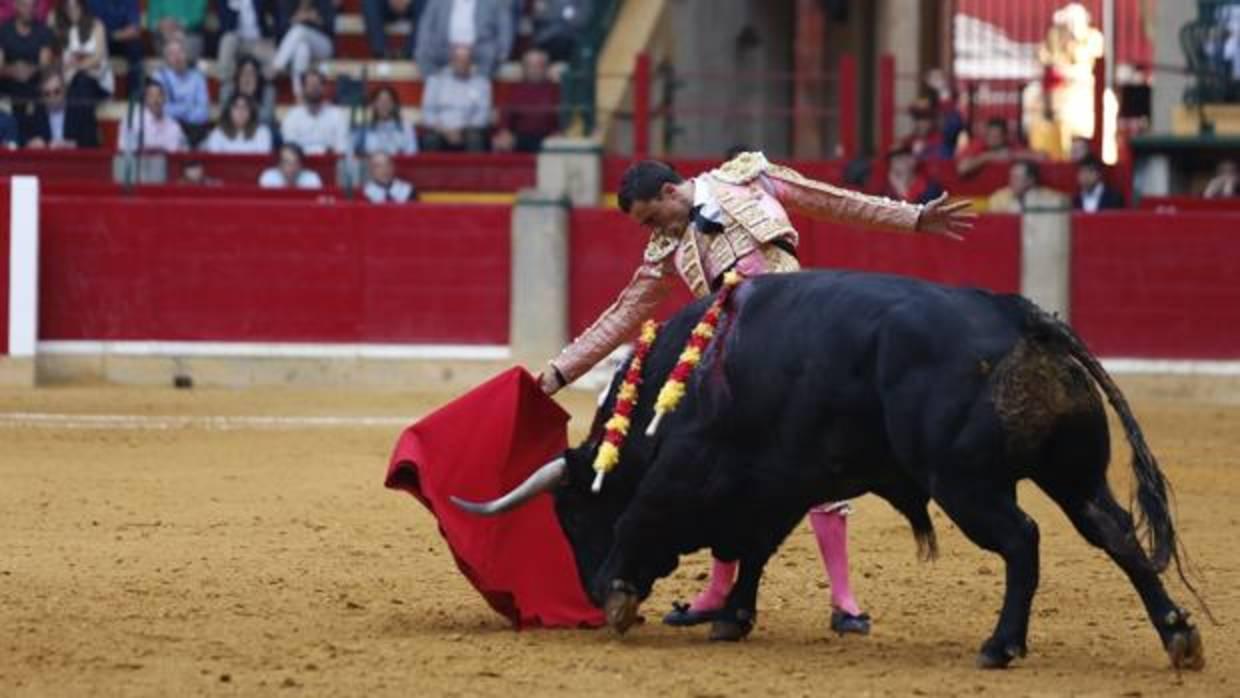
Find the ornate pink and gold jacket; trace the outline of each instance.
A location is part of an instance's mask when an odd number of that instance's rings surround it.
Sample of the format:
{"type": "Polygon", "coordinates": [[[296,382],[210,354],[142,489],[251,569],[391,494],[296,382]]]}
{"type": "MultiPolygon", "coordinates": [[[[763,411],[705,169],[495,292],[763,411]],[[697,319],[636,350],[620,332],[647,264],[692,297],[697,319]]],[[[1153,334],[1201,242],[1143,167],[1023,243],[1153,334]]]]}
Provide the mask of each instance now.
{"type": "Polygon", "coordinates": [[[641,323],[650,317],[671,288],[674,277],[679,276],[697,298],[710,294],[713,282],[733,267],[747,276],[776,272],[797,271],[800,267],[794,253],[799,237],[789,220],[787,210],[830,221],[904,232],[916,231],[922,207],[850,191],[804,177],[797,171],[768,162],[760,152],[743,153],[720,167],[695,178],[695,200],[717,201],[722,232],[706,234],[691,222],[682,229],[661,231],[652,235],[639,268],[613,304],[600,317],[549,364],[570,384],[625,342],[635,337],[641,323]]]}

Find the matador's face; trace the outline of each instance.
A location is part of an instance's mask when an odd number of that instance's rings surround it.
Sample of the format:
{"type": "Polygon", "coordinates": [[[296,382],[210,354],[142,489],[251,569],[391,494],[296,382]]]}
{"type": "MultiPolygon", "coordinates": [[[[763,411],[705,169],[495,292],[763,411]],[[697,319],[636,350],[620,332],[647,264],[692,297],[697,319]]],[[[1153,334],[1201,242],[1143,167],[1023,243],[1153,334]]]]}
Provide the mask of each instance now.
{"type": "Polygon", "coordinates": [[[688,224],[692,203],[674,184],[666,183],[657,197],[646,200],[634,200],[629,211],[629,217],[644,228],[654,233],[666,230],[679,230],[688,224]]]}

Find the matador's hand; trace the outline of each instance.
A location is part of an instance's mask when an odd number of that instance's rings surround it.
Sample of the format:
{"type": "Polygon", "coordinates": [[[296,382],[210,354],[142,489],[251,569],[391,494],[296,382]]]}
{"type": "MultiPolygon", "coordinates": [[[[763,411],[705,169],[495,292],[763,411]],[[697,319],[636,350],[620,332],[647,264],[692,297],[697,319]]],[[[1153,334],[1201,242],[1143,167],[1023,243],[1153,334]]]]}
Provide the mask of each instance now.
{"type": "Polygon", "coordinates": [[[961,233],[968,231],[973,227],[977,214],[969,210],[972,204],[967,200],[947,201],[948,194],[944,193],[934,200],[925,205],[919,218],[917,230],[925,233],[944,236],[956,240],[963,240],[961,233]]]}

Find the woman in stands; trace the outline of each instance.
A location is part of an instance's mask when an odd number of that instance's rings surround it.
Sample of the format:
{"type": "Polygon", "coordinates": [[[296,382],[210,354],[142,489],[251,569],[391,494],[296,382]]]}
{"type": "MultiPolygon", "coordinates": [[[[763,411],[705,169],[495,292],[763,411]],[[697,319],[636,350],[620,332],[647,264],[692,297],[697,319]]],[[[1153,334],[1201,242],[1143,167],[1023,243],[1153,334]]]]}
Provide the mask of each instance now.
{"type": "Polygon", "coordinates": [[[411,124],[403,122],[401,114],[401,107],[398,96],[393,88],[385,86],[378,89],[373,95],[370,101],[370,116],[367,124],[355,133],[354,141],[357,152],[364,155],[377,152],[382,152],[392,156],[416,154],[418,150],[416,135],[411,124]]]}
{"type": "Polygon", "coordinates": [[[203,150],[212,153],[245,154],[266,154],[271,152],[272,140],[270,129],[265,125],[258,122],[256,105],[248,96],[238,94],[233,96],[227,101],[221,114],[220,122],[211,132],[203,146],[203,150]]]}
{"type": "Polygon", "coordinates": [[[220,99],[221,103],[228,103],[234,95],[242,95],[248,97],[257,107],[257,121],[270,127],[275,124],[275,88],[265,80],[260,62],[254,56],[246,55],[240,59],[232,81],[223,85],[221,89],[220,99]]]}
{"type": "Polygon", "coordinates": [[[93,16],[82,0],[59,0],[48,20],[51,29],[56,38],[70,102],[82,100],[91,104],[114,93],[114,76],[110,64],[105,29],[103,23],[93,16]]]}

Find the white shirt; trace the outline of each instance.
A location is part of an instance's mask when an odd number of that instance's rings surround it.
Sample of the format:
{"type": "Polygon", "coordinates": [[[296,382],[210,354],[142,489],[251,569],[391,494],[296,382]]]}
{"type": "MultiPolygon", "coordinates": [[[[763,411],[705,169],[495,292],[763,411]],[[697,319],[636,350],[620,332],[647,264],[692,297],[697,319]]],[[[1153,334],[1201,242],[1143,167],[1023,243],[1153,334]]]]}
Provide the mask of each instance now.
{"type": "Polygon", "coordinates": [[[215,153],[240,154],[259,154],[270,153],[272,148],[271,135],[270,131],[266,125],[259,124],[252,136],[247,137],[240,131],[235,137],[230,138],[218,127],[212,130],[202,147],[206,152],[215,153]]]}
{"type": "Polygon", "coordinates": [[[448,30],[449,44],[466,44],[471,45],[476,42],[477,33],[475,23],[476,0],[452,0],[452,7],[448,30]]]}
{"type": "Polygon", "coordinates": [[[443,129],[482,128],[490,123],[492,104],[491,81],[476,74],[464,79],[459,78],[447,67],[427,80],[424,92],[422,110],[422,123],[426,126],[443,129]]]}
{"type": "Polygon", "coordinates": [[[363,193],[370,202],[378,204],[385,203],[406,203],[412,198],[413,188],[409,183],[399,179],[394,179],[390,185],[386,187],[372,180],[366,182],[363,188],[363,193]]]}
{"type": "MultiPolygon", "coordinates": [[[[150,111],[144,108],[141,115],[143,148],[147,152],[154,151],[177,152],[186,150],[186,140],[180,125],[165,113],[162,118],[156,119],[150,111]]],[[[139,137],[139,122],[135,118],[132,123],[127,120],[122,126],[119,142],[119,149],[123,152],[134,152],[137,148],[139,137]]]]}
{"type": "Polygon", "coordinates": [[[1091,190],[1081,193],[1082,210],[1086,212],[1093,213],[1100,210],[1100,206],[1105,187],[1103,183],[1099,182],[1091,190]]]}
{"type": "Polygon", "coordinates": [[[48,115],[51,142],[64,141],[64,126],[66,113],[64,109],[56,111],[49,111],[48,115]]]}
{"type": "Polygon", "coordinates": [[[331,151],[341,155],[349,151],[349,130],[345,112],[334,105],[324,103],[314,115],[305,105],[298,105],[287,113],[281,125],[281,130],[284,140],[298,144],[308,154],[320,154],[331,151]]]}
{"type": "Polygon", "coordinates": [[[695,208],[701,206],[700,214],[708,220],[722,224],[726,223],[726,217],[717,199],[709,185],[705,175],[700,175],[694,179],[694,195],[693,204],[695,208]]]}
{"type": "MultiPolygon", "coordinates": [[[[285,179],[283,173],[276,167],[271,167],[262,172],[259,179],[259,186],[263,188],[288,188],[288,184],[285,179]]],[[[299,172],[295,182],[295,188],[302,189],[322,189],[322,182],[317,173],[311,170],[304,169],[299,172]]]]}

